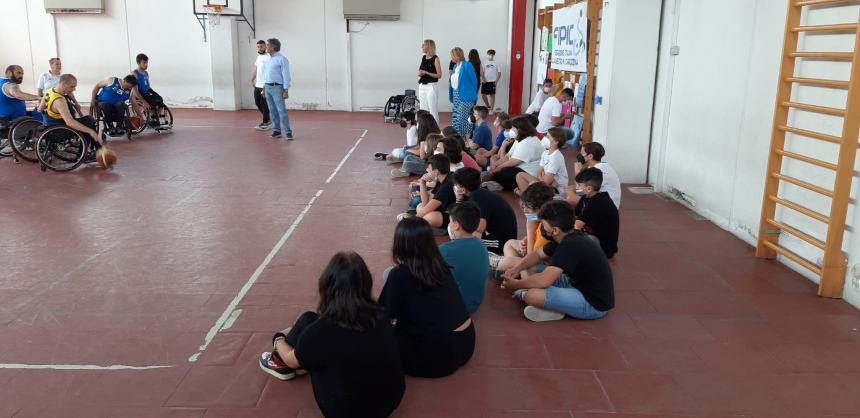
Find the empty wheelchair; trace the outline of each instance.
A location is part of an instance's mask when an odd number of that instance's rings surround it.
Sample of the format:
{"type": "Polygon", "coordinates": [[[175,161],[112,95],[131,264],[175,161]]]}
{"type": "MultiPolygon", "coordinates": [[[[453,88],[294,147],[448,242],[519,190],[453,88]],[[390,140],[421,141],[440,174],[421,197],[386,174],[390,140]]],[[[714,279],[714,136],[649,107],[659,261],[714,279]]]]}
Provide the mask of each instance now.
{"type": "Polygon", "coordinates": [[[45,129],[39,136],[36,143],[36,154],[42,171],[49,170],[63,172],[73,170],[85,162],[95,160],[95,147],[88,135],[77,131],[65,125],[55,125],[45,129]]]}

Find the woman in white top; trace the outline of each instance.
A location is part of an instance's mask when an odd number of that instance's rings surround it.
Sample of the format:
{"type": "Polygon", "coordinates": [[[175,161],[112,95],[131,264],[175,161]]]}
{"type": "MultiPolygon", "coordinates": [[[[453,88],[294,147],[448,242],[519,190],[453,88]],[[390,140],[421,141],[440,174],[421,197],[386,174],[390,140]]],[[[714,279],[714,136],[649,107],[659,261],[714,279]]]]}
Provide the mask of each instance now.
{"type": "Polygon", "coordinates": [[[554,127],[549,129],[547,134],[541,141],[543,146],[546,150],[542,155],[536,177],[524,171],[517,174],[516,178],[517,188],[516,192],[523,191],[531,184],[539,181],[554,188],[559,196],[563,198],[569,181],[564,157],[559,149],[565,144],[566,138],[566,133],[563,129],[554,127]]]}
{"type": "Polygon", "coordinates": [[[536,176],[540,161],[544,148],[537,136],[537,132],[534,127],[525,116],[519,116],[511,120],[512,127],[511,131],[516,142],[511,146],[510,150],[493,165],[489,171],[489,175],[492,180],[483,184],[489,189],[495,191],[505,190],[509,191],[514,190],[517,186],[516,178],[519,173],[525,172],[532,176],[536,176]]]}

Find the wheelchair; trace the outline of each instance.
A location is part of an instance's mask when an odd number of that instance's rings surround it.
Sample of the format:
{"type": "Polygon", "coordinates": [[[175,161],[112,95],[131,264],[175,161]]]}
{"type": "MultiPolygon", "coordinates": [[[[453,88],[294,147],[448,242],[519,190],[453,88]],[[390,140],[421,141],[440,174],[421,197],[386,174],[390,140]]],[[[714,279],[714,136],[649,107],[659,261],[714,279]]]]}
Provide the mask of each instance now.
{"type": "Polygon", "coordinates": [[[13,157],[17,162],[20,159],[30,162],[37,162],[35,146],[38,135],[43,131],[43,126],[41,121],[29,116],[22,116],[6,123],[5,130],[3,127],[4,123],[0,120],[0,134],[4,138],[0,143],[0,157],[13,157]]]}
{"type": "Polygon", "coordinates": [[[96,148],[87,134],[79,132],[65,125],[55,125],[46,128],[38,137],[35,148],[41,171],[49,170],[60,172],[64,172],[73,170],[85,162],[95,161],[95,154],[96,148]]]}
{"type": "MultiPolygon", "coordinates": [[[[148,127],[159,133],[167,131],[172,131],[173,123],[173,116],[171,110],[164,104],[157,107],[151,105],[149,109],[144,109],[142,117],[144,122],[140,128],[137,129],[132,133],[137,134],[144,131],[148,127]]],[[[129,104],[128,109],[129,114],[133,114],[133,109],[129,104]]],[[[143,107],[143,103],[139,102],[139,105],[143,107]]]]}
{"type": "Polygon", "coordinates": [[[113,132],[103,113],[99,107],[98,102],[90,104],[90,116],[96,121],[96,131],[100,132],[101,139],[104,140],[109,136],[114,138],[124,136],[129,140],[132,140],[132,135],[143,131],[143,128],[133,129],[131,122],[132,108],[127,100],[121,121],[113,132]]]}

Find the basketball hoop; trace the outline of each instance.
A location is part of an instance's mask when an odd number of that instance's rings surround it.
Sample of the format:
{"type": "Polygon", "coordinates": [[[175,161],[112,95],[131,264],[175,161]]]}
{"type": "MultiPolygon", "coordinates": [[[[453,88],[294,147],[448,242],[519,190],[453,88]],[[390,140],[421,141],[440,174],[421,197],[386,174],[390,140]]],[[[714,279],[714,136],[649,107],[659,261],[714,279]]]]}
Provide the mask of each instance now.
{"type": "Polygon", "coordinates": [[[220,23],[221,14],[223,9],[223,5],[212,4],[208,4],[202,6],[206,12],[207,16],[210,26],[218,26],[220,23]]]}

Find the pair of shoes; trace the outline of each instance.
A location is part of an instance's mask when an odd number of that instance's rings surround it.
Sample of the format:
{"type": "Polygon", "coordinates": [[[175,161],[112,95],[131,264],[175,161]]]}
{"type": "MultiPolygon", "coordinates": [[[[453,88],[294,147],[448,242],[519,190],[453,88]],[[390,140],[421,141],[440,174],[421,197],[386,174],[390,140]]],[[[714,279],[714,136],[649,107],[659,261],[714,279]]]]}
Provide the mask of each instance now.
{"type": "Polygon", "coordinates": [[[495,181],[489,180],[491,181],[486,181],[481,184],[481,187],[484,187],[493,192],[499,192],[503,190],[503,186],[499,183],[495,181]]]}
{"type": "Polygon", "coordinates": [[[261,369],[265,372],[281,380],[287,381],[292,379],[297,376],[306,375],[307,371],[303,369],[293,369],[286,365],[276,351],[271,352],[263,352],[260,357],[258,362],[261,369]]]}
{"type": "Polygon", "coordinates": [[[281,132],[279,131],[274,131],[270,136],[271,139],[276,139],[281,137],[281,132]]]}
{"type": "Polygon", "coordinates": [[[395,169],[391,170],[390,175],[393,178],[398,178],[407,177],[411,175],[410,173],[405,171],[401,169],[395,169]]]}
{"type": "Polygon", "coordinates": [[[534,322],[541,322],[559,320],[563,319],[566,316],[562,313],[556,312],[538,308],[531,306],[526,306],[523,312],[525,317],[530,320],[534,322]]]}
{"type": "Polygon", "coordinates": [[[290,133],[286,133],[285,137],[287,138],[285,139],[290,141],[294,140],[294,138],[292,132],[288,132],[290,133]]]}
{"type": "Polygon", "coordinates": [[[389,154],[384,153],[380,152],[376,152],[373,156],[374,160],[380,161],[385,160],[388,158],[389,154]]]}
{"type": "Polygon", "coordinates": [[[264,131],[268,130],[272,128],[272,124],[270,123],[262,123],[255,127],[256,130],[260,131],[264,131]]]}

